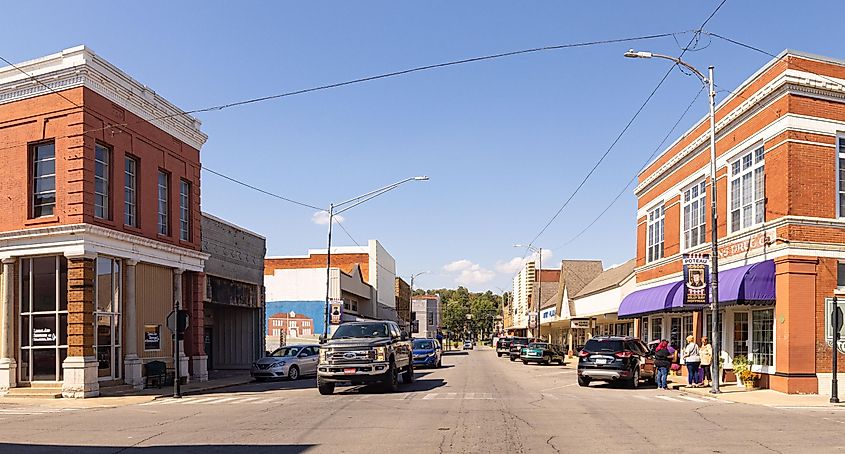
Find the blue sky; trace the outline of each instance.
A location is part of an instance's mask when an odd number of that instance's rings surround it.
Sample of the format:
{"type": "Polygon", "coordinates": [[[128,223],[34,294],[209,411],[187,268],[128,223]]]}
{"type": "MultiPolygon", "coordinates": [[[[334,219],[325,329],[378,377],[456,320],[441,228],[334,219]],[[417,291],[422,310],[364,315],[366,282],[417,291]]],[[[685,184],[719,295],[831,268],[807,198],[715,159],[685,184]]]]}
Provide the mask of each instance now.
{"type": "MultiPolygon", "coordinates": [[[[621,54],[630,47],[672,54],[681,52],[674,39],[664,39],[544,52],[435,70],[198,115],[209,138],[202,150],[203,165],[273,192],[322,207],[412,175],[426,174],[430,182],[409,184],[346,213],[344,225],[359,243],[378,238],[396,259],[399,275],[432,271],[416,279],[418,288],[465,285],[473,289],[508,289],[521,252],[511,245],[531,241],[615,138],[667,69],[667,62],[624,59],[621,54]]],[[[541,46],[696,29],[719,1],[695,2],[534,2],[518,5],[512,2],[121,2],[10,2],[2,7],[5,25],[0,29],[0,55],[14,63],[84,44],[185,110],[283,92],[439,62],[541,46]]],[[[660,142],[701,86],[697,80],[675,71],[574,200],[536,244],[552,250],[550,262],[566,258],[596,258],[611,266],[635,256],[635,198],[630,190],[582,238],[562,248],[608,204],[660,142]]],[[[729,0],[706,29],[777,53],[788,47],[845,59],[842,22],[829,1],[757,2],[729,0]]],[[[325,226],[313,221],[314,211],[273,199],[204,172],[202,187],[202,209],[267,236],[268,255],[290,255],[325,246],[325,226]]],[[[716,65],[716,84],[732,90],[770,58],[716,39],[684,57],[699,68],[716,65]]],[[[669,140],[674,140],[708,110],[703,95],[669,140]]],[[[338,230],[335,245],[352,245],[352,241],[338,230]]]]}

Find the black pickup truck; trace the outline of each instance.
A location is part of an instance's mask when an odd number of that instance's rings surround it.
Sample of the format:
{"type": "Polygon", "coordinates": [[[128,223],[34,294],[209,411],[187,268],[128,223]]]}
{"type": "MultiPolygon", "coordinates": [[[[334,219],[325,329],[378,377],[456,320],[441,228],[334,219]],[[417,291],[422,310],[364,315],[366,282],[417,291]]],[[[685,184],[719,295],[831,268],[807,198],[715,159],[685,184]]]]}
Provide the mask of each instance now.
{"type": "Polygon", "coordinates": [[[400,373],[404,383],[411,383],[414,378],[412,351],[412,344],[396,323],[389,321],[372,321],[370,322],[349,322],[338,326],[331,338],[321,345],[319,361],[317,369],[317,386],[320,394],[329,395],[333,393],[336,384],[346,382],[356,385],[375,383],[380,384],[388,393],[398,390],[398,381],[400,373]]]}

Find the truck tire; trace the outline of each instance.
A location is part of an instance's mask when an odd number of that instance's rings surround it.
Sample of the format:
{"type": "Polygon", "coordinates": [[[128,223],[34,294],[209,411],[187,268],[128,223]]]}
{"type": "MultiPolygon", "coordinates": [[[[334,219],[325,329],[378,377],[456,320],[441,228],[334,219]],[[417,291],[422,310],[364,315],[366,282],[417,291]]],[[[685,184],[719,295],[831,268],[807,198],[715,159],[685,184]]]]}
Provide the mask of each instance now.
{"type": "Polygon", "coordinates": [[[335,389],[335,383],[331,382],[324,382],[318,375],[317,380],[317,385],[320,395],[332,395],[335,389]]]}
{"type": "Polygon", "coordinates": [[[516,359],[515,357],[511,355],[510,358],[509,356],[510,361],[514,362],[516,359]]]}
{"type": "Polygon", "coordinates": [[[402,375],[403,383],[406,384],[410,384],[414,382],[414,371],[413,364],[414,363],[410,362],[409,363],[406,370],[405,371],[402,375]]]}
{"type": "Polygon", "coordinates": [[[399,373],[395,364],[392,359],[391,361],[388,370],[384,375],[383,380],[381,384],[384,391],[391,393],[398,391],[398,377],[399,373]]]}
{"type": "Polygon", "coordinates": [[[578,381],[579,386],[584,387],[588,387],[590,383],[590,379],[588,378],[586,378],[578,377],[577,381],[578,381]]]}
{"type": "Polygon", "coordinates": [[[502,356],[502,353],[501,352],[497,352],[497,356],[500,357],[502,356]]]}

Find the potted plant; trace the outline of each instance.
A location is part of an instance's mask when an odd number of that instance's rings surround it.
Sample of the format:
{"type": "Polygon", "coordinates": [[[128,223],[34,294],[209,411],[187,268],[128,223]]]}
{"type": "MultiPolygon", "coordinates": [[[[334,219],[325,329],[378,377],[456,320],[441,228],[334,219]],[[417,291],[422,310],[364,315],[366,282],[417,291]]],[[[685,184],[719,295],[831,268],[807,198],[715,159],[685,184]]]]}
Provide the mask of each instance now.
{"type": "Polygon", "coordinates": [[[751,370],[750,364],[747,357],[743,355],[736,355],[733,359],[733,372],[737,379],[737,385],[742,386],[745,382],[745,376],[752,378],[746,374],[751,374],[751,370]]]}
{"type": "Polygon", "coordinates": [[[756,382],[759,378],[759,374],[755,373],[748,369],[741,371],[739,376],[742,381],[747,389],[751,389],[756,387],[756,382]]]}

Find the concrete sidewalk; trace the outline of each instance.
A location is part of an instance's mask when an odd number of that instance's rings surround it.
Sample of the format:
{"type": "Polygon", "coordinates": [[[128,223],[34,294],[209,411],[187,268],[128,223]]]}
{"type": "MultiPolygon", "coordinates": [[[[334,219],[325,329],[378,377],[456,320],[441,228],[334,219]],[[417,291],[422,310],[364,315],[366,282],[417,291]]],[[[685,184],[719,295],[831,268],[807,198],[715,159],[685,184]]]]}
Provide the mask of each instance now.
{"type": "MultiPolygon", "coordinates": [[[[223,388],[245,384],[253,381],[249,371],[241,370],[235,371],[209,371],[209,381],[199,382],[191,382],[181,386],[181,394],[186,395],[195,394],[223,388]]],[[[163,397],[168,397],[173,395],[173,385],[156,388],[148,388],[140,390],[122,390],[112,393],[106,388],[101,391],[101,397],[109,397],[148,396],[152,399],[163,397]]]]}
{"type": "Polygon", "coordinates": [[[768,389],[753,389],[749,390],[734,383],[720,383],[720,394],[710,394],[711,387],[696,388],[687,386],[686,377],[678,376],[669,376],[670,389],[678,390],[688,393],[702,395],[732,402],[783,408],[819,408],[823,407],[836,408],[845,408],[845,404],[830,404],[828,396],[813,394],[787,394],[768,389]]]}

